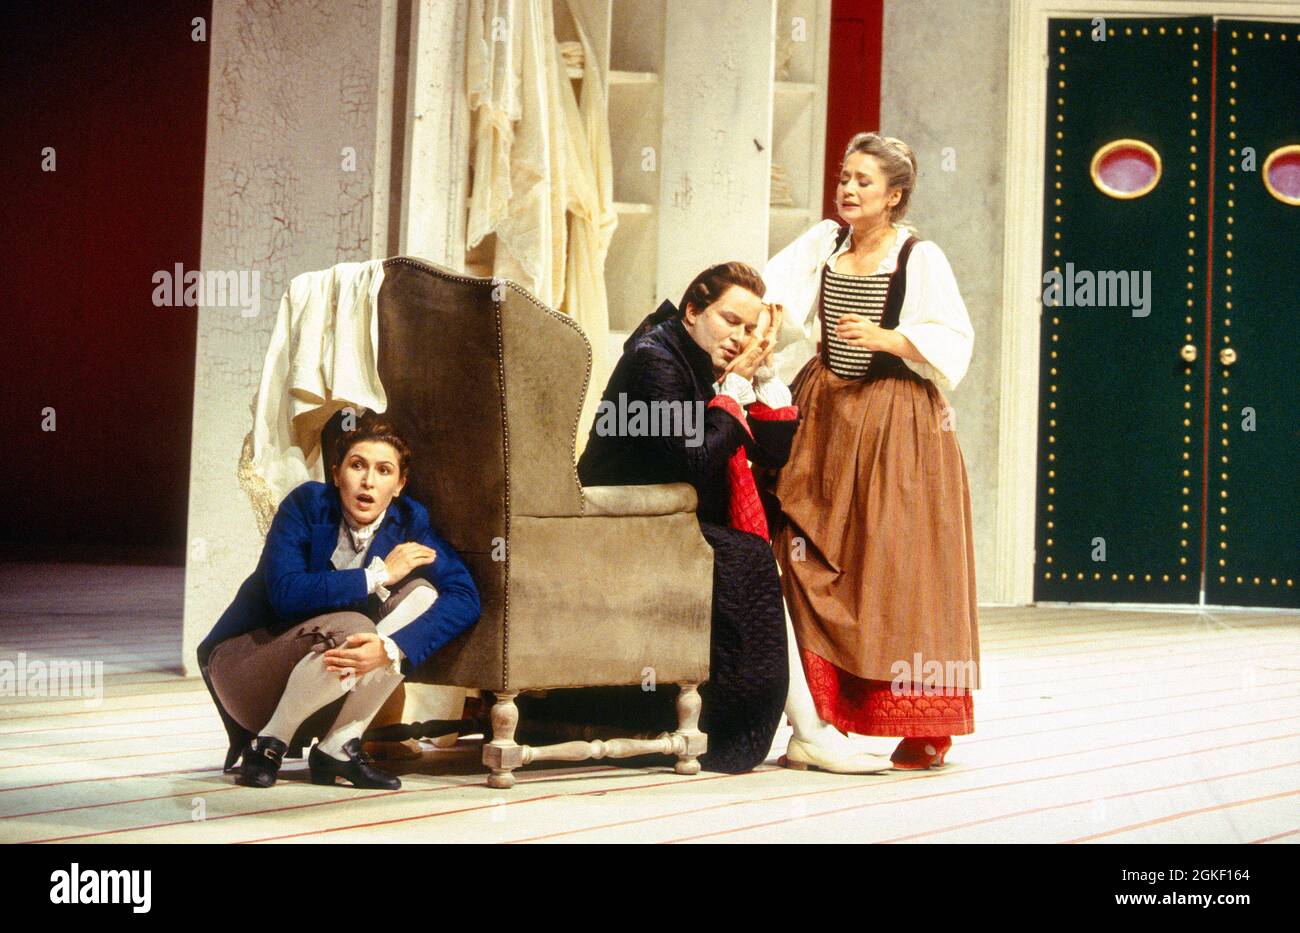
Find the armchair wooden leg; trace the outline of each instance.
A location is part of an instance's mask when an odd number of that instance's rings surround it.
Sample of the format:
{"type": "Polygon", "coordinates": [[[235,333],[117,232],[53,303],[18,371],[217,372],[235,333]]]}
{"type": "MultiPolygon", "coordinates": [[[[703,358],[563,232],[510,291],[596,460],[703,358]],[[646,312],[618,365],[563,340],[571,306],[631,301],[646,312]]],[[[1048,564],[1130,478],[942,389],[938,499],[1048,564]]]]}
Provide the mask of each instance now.
{"type": "Polygon", "coordinates": [[[687,683],[680,686],[680,691],[676,701],[676,709],[678,717],[678,728],[672,735],[683,739],[682,751],[677,754],[678,760],[674,769],[676,773],[686,775],[698,774],[701,769],[698,756],[707,750],[707,736],[697,729],[702,706],[702,702],[696,684],[687,683]]]}
{"type": "Polygon", "coordinates": [[[483,763],[492,770],[486,782],[490,788],[508,789],[514,786],[515,780],[512,770],[523,764],[523,748],[515,742],[514,737],[519,715],[515,700],[518,692],[496,693],[496,700],[491,710],[492,739],[483,747],[483,763]]]}

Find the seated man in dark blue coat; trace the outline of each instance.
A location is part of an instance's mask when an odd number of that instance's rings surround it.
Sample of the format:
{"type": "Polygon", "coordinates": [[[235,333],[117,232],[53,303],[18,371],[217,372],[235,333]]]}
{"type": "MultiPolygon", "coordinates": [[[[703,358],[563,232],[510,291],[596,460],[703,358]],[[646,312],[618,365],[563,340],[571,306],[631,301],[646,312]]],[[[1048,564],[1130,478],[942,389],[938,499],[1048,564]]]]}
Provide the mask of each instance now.
{"type": "Polygon", "coordinates": [[[332,725],[310,754],[309,765],[313,783],[331,784],[341,776],[357,787],[397,788],[401,781],[375,768],[361,749],[361,736],[371,719],[408,673],[476,622],[481,611],[477,589],[461,558],[432,530],[426,508],[401,493],[409,475],[410,448],[389,423],[365,414],[354,431],[341,435],[332,484],[307,482],[294,489],[281,504],[269,530],[257,569],[243,582],[233,602],[198,648],[199,664],[231,738],[226,770],[242,754],[239,784],[267,788],[275,782],[282,759],[300,726],[315,712],[342,701],[332,725]]]}

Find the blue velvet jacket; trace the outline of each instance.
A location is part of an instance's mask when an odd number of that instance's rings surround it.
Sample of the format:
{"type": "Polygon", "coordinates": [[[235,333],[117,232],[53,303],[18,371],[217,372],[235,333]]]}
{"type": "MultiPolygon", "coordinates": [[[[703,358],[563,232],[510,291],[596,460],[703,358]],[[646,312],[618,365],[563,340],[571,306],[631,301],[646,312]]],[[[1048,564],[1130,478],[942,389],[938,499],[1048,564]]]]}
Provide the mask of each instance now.
{"type": "MultiPolygon", "coordinates": [[[[258,567],[241,585],[236,597],[198,648],[199,664],[205,665],[211,649],[224,640],[264,627],[277,634],[311,617],[331,611],[353,609],[361,611],[368,597],[365,569],[336,570],[330,564],[343,514],[339,490],[333,485],[309,480],[296,488],[283,500],[268,532],[258,567]]],[[[391,637],[406,656],[402,666],[408,675],[433,653],[474,624],[480,616],[480,600],[474,581],[457,553],[432,530],[426,508],[404,495],[392,499],[367,553],[367,564],[371,556],[385,557],[395,545],[412,540],[432,548],[437,555],[433,563],[416,568],[412,575],[426,578],[437,590],[438,598],[426,612],[391,637]]]]}

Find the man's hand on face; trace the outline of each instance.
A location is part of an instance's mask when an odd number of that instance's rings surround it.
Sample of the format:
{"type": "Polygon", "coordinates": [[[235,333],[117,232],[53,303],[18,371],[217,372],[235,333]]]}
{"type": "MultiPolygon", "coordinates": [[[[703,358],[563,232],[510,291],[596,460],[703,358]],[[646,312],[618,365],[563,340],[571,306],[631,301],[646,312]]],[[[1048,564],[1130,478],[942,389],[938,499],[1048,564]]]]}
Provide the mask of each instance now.
{"type": "Polygon", "coordinates": [[[781,304],[769,305],[765,304],[756,329],[740,352],[724,369],[724,375],[733,371],[747,380],[752,380],[757,369],[769,360],[774,352],[784,314],[784,308],[781,304]]]}

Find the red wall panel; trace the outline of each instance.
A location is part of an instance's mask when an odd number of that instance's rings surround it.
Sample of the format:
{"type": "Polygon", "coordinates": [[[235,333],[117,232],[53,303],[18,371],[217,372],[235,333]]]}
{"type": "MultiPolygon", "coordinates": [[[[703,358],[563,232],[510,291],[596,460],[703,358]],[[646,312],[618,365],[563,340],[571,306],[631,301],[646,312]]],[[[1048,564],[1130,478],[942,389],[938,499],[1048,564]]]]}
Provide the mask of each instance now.
{"type": "Polygon", "coordinates": [[[846,143],[855,133],[880,129],[881,43],[883,16],[883,0],[833,0],[828,79],[829,86],[825,170],[824,217],[835,218],[834,196],[840,164],[846,143]]]}
{"type": "Polygon", "coordinates": [[[5,522],[0,522],[0,556],[17,558],[184,561],[196,323],[192,308],[154,308],[152,274],[181,262],[187,270],[199,268],[209,53],[209,44],[191,40],[191,20],[198,15],[211,24],[210,2],[114,2],[5,4],[0,13],[0,90],[0,166],[1,287],[8,303],[0,349],[4,414],[10,459],[5,522]],[[41,431],[41,410],[48,405],[56,410],[57,432],[41,431]],[[56,151],[57,172],[41,171],[42,149],[56,151]]]}

